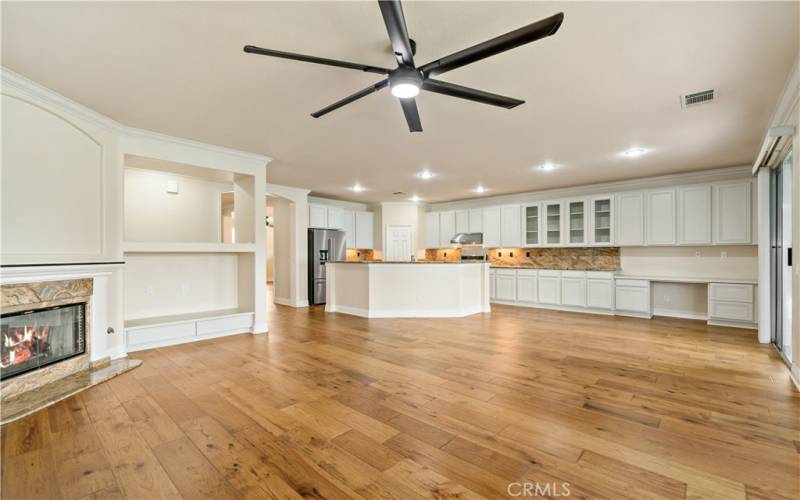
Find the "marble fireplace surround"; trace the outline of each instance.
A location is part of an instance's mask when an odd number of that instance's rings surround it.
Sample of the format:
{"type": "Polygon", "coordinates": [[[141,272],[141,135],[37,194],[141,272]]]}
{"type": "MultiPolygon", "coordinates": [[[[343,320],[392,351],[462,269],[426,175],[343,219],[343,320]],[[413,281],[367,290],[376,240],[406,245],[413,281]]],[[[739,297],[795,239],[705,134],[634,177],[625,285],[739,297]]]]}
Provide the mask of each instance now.
{"type": "Polygon", "coordinates": [[[4,314],[26,310],[81,303],[86,302],[85,321],[85,352],[80,355],[31,371],[0,382],[0,401],[5,402],[9,399],[91,367],[92,337],[92,310],[93,280],[89,278],[26,283],[6,284],[1,287],[0,308],[4,314]]]}

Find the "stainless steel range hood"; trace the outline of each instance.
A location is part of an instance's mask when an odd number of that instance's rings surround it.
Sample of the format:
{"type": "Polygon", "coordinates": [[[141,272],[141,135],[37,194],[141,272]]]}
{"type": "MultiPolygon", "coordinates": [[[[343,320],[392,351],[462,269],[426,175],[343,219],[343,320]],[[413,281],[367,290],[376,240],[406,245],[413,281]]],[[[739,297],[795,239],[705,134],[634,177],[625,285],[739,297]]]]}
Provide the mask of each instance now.
{"type": "Polygon", "coordinates": [[[454,244],[463,245],[483,245],[483,233],[458,233],[451,238],[450,243],[454,244]]]}

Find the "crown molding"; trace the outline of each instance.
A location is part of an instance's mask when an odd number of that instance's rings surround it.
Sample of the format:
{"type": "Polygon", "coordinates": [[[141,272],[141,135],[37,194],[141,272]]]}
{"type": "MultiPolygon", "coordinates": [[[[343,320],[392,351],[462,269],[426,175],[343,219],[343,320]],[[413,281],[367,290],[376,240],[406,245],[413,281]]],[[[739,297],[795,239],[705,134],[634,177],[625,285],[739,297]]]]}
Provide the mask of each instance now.
{"type": "Polygon", "coordinates": [[[660,186],[689,184],[711,182],[740,177],[751,177],[751,166],[747,165],[738,166],[633,179],[537,191],[533,191],[487,197],[480,197],[430,204],[428,209],[436,211],[459,208],[472,208],[508,204],[519,204],[550,199],[575,197],[634,190],[655,188],[660,186]]]}

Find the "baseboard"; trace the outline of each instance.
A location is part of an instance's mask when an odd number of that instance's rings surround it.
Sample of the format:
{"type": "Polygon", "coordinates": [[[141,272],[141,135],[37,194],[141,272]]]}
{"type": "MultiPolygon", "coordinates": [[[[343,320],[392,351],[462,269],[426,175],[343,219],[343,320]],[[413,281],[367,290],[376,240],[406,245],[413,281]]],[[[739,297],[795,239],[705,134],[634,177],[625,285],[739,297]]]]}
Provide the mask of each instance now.
{"type": "Polygon", "coordinates": [[[452,310],[410,310],[406,311],[380,310],[371,310],[360,308],[339,305],[335,306],[326,305],[325,312],[348,314],[368,318],[432,318],[463,317],[484,312],[484,306],[481,305],[454,311],[452,310]]]}
{"type": "Polygon", "coordinates": [[[300,308],[309,306],[308,299],[298,301],[294,301],[291,299],[287,298],[273,297],[273,303],[286,306],[300,308]]]}
{"type": "Polygon", "coordinates": [[[512,301],[492,300],[492,304],[506,305],[510,306],[531,308],[552,310],[568,312],[573,312],[590,314],[609,315],[613,315],[615,314],[613,310],[607,310],[584,307],[565,306],[552,304],[534,303],[528,303],[512,301]]]}
{"type": "Polygon", "coordinates": [[[127,357],[127,349],[123,344],[114,348],[107,350],[107,354],[111,360],[114,360],[122,358],[127,357]]]}
{"type": "Polygon", "coordinates": [[[653,315],[656,316],[670,317],[684,319],[708,321],[708,314],[690,312],[690,311],[677,310],[661,308],[653,308],[653,315]]]}
{"type": "Polygon", "coordinates": [[[251,330],[251,333],[256,334],[261,334],[268,333],[269,329],[268,328],[268,323],[264,322],[259,324],[254,324],[251,330]]]}
{"type": "Polygon", "coordinates": [[[731,327],[736,328],[748,329],[757,330],[758,328],[757,323],[742,323],[727,321],[713,320],[709,319],[707,322],[708,325],[715,326],[731,327]]]}
{"type": "Polygon", "coordinates": [[[790,368],[790,378],[794,384],[796,389],[800,392],[800,366],[795,364],[790,368]]]}

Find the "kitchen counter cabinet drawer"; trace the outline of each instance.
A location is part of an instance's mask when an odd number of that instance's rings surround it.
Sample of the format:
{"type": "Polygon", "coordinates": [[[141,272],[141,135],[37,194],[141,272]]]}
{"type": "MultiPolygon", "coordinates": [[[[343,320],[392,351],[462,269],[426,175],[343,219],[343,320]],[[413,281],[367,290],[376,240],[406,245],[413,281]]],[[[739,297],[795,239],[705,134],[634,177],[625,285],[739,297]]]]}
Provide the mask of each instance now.
{"type": "Polygon", "coordinates": [[[537,274],[541,277],[553,277],[560,278],[561,276],[562,271],[556,270],[539,270],[537,274]]]}
{"type": "Polygon", "coordinates": [[[586,272],[584,271],[563,270],[560,275],[564,278],[585,278],[586,276],[586,272]]]}
{"type": "Polygon", "coordinates": [[[614,273],[609,271],[586,271],[586,279],[603,279],[612,280],[614,277],[614,273]]]}
{"type": "Polygon", "coordinates": [[[711,283],[709,286],[709,300],[714,301],[727,301],[753,303],[753,286],[748,284],[711,283]]]}
{"type": "Polygon", "coordinates": [[[517,270],[513,269],[501,269],[497,268],[499,269],[495,269],[495,274],[498,276],[516,276],[517,270]]]}
{"type": "Polygon", "coordinates": [[[533,269],[518,269],[517,272],[517,276],[520,277],[524,276],[529,277],[536,277],[538,274],[537,270],[533,269]]]}

